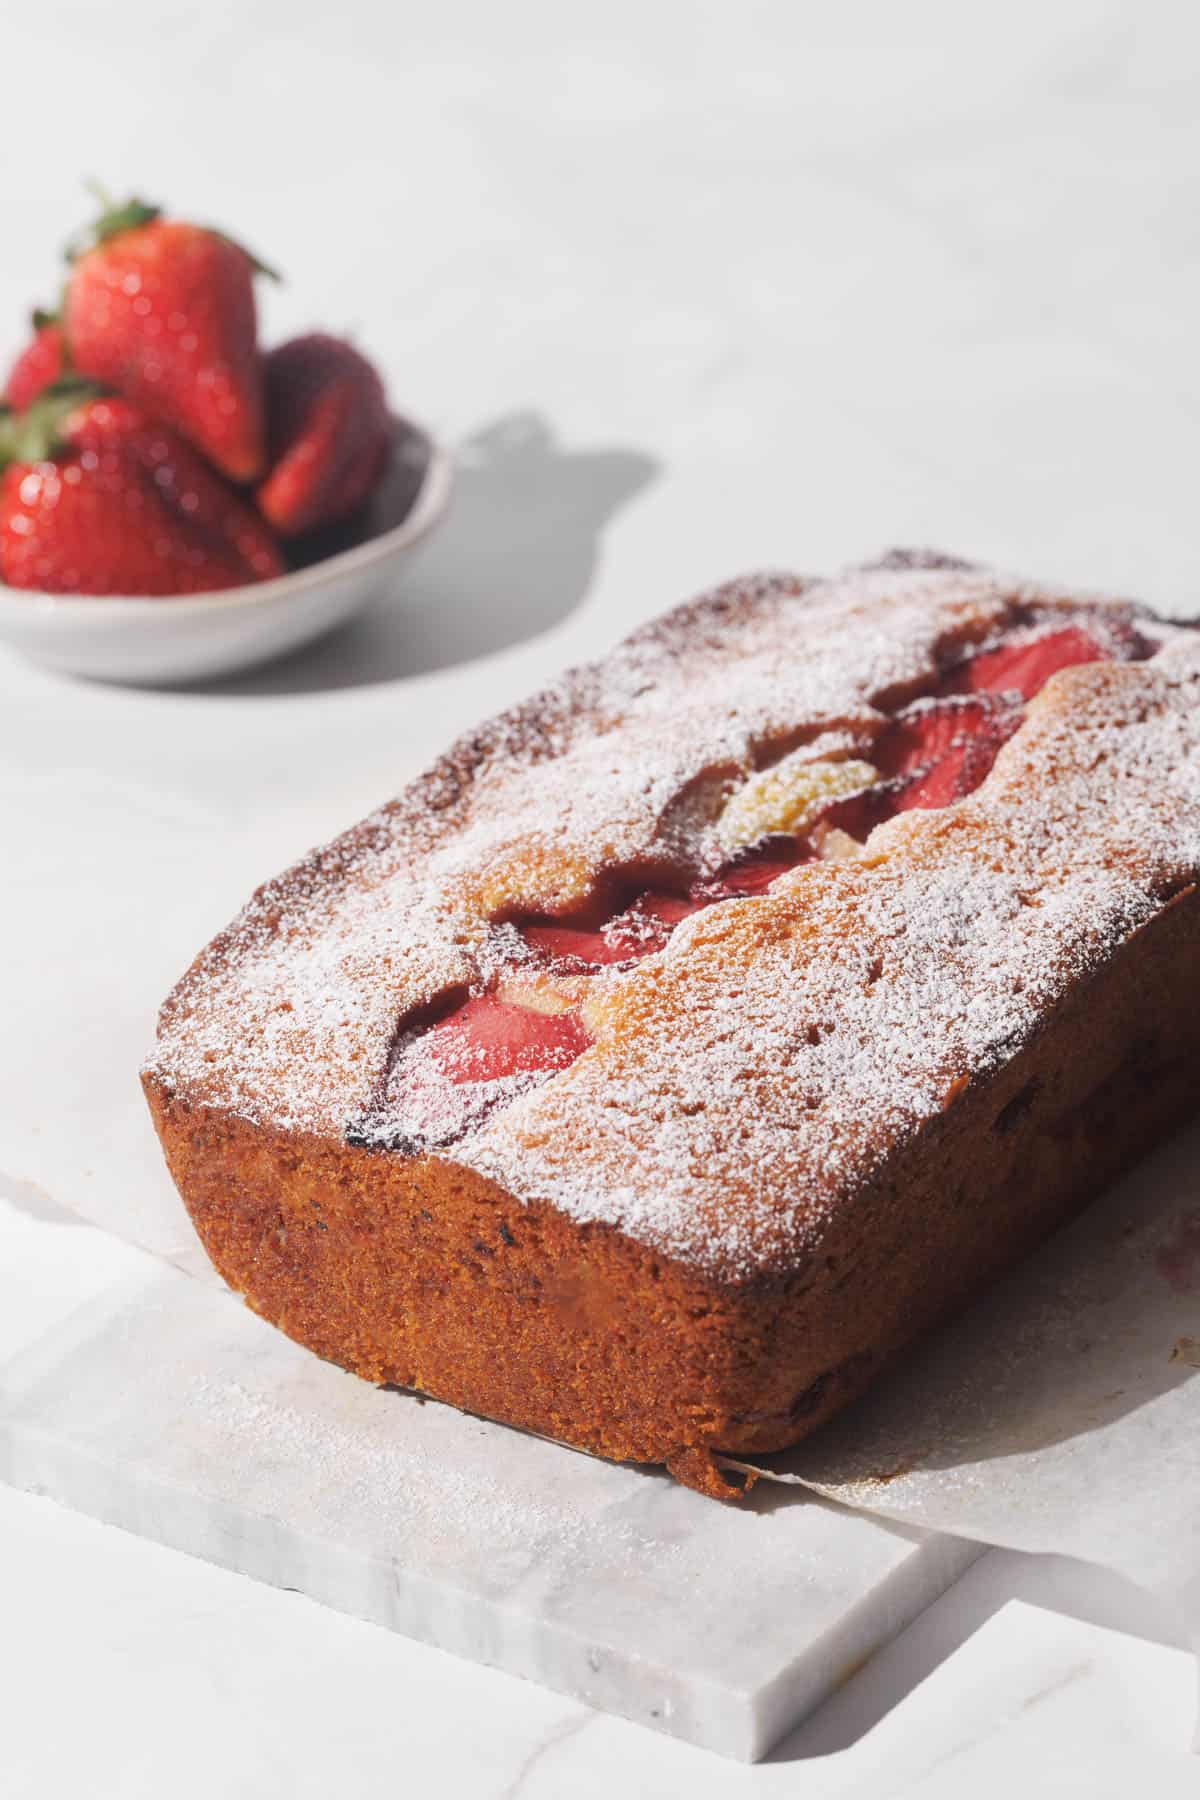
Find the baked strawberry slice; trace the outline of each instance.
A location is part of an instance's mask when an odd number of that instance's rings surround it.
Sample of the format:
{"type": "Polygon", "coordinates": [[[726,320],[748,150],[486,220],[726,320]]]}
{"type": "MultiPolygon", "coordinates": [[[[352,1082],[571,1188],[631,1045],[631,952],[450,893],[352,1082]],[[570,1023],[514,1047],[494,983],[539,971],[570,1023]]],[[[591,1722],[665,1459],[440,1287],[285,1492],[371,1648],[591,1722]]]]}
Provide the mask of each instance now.
{"type": "Polygon", "coordinates": [[[553,962],[572,968],[597,968],[627,961],[645,952],[639,940],[613,931],[591,930],[557,925],[530,925],[522,928],[522,936],[530,947],[553,962]]]}
{"type": "Polygon", "coordinates": [[[765,839],[751,851],[720,870],[714,879],[695,890],[709,901],[764,893],[778,879],[812,855],[811,849],[803,839],[779,835],[765,839]]]}
{"type": "Polygon", "coordinates": [[[988,771],[987,767],[982,768],[974,780],[967,771],[972,752],[966,744],[957,746],[938,763],[899,789],[894,797],[894,812],[919,809],[930,810],[944,807],[971,792],[982,780],[988,771]]]}
{"type": "Polygon", "coordinates": [[[955,698],[936,701],[919,701],[900,712],[874,747],[875,761],[885,779],[914,774],[934,766],[970,735],[974,724],[980,721],[992,702],[955,698]]]}
{"type": "Polygon", "coordinates": [[[487,995],[473,997],[428,1031],[428,1049],[441,1073],[454,1083],[490,1082],[517,1075],[557,1072],[570,1066],[592,1041],[577,1012],[551,1013],[533,1010],[487,995]]]}
{"type": "Polygon", "coordinates": [[[67,360],[64,337],[60,323],[50,315],[35,310],[33,317],[34,336],[11,367],[4,393],[5,403],[17,412],[27,410],[42,392],[58,381],[65,373],[67,360]]]}
{"type": "Polygon", "coordinates": [[[668,893],[651,891],[640,897],[630,912],[635,924],[642,919],[661,924],[671,929],[704,908],[709,903],[705,898],[693,896],[684,897],[668,893]]]}
{"type": "Polygon", "coordinates": [[[1028,701],[1037,694],[1051,676],[1064,668],[1091,662],[1113,659],[1114,651],[1079,625],[1073,624],[1022,642],[1004,643],[975,655],[955,671],[948,692],[1016,692],[1028,701]]]}
{"type": "Polygon", "coordinates": [[[898,715],[889,731],[876,743],[874,755],[882,774],[895,783],[888,795],[888,812],[942,807],[974,791],[987,775],[1001,747],[1020,725],[1023,715],[1021,705],[1005,695],[982,694],[918,702],[898,715]]]}
{"type": "Polygon", "coordinates": [[[830,830],[838,830],[861,843],[865,841],[874,827],[897,811],[896,801],[901,785],[900,781],[888,780],[836,802],[822,814],[818,823],[830,830]]]}
{"type": "Polygon", "coordinates": [[[635,960],[662,949],[675,926],[707,904],[707,900],[683,897],[665,892],[648,891],[631,906],[596,929],[547,924],[531,924],[522,928],[522,937],[531,948],[555,964],[571,970],[595,969],[635,960]]]}

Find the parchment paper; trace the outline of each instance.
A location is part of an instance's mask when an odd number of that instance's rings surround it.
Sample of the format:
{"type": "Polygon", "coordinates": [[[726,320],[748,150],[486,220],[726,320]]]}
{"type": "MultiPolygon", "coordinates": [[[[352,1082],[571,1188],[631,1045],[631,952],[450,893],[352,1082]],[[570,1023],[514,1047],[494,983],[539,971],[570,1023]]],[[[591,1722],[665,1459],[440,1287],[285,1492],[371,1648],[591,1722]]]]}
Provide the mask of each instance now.
{"type": "Polygon", "coordinates": [[[928,1340],[857,1404],[796,1450],[758,1465],[774,1478],[795,1480],[841,1501],[888,1517],[1027,1551],[1050,1551],[1092,1560],[1119,1570],[1153,1591],[1200,1653],[1200,1128],[1193,1127],[1166,1145],[953,1324],[928,1340]]]}
{"type": "MultiPolygon", "coordinates": [[[[213,1278],[164,1169],[135,1078],[159,1001],[192,952],[223,924],[258,880],[395,788],[405,766],[403,713],[388,689],[293,703],[131,695],[47,686],[21,691],[0,715],[0,829],[12,855],[0,893],[6,1016],[0,1047],[0,1179],[18,1204],[64,1207],[205,1280],[213,1278]]],[[[1172,1142],[959,1321],[913,1354],[900,1372],[808,1444],[771,1464],[771,1473],[881,1515],[999,1545],[1095,1559],[1152,1588],[1200,1649],[1200,1129],[1172,1142]]],[[[487,710],[467,683],[455,697],[464,712],[487,710]]],[[[503,698],[494,664],[488,675],[491,706],[503,698]]]]}

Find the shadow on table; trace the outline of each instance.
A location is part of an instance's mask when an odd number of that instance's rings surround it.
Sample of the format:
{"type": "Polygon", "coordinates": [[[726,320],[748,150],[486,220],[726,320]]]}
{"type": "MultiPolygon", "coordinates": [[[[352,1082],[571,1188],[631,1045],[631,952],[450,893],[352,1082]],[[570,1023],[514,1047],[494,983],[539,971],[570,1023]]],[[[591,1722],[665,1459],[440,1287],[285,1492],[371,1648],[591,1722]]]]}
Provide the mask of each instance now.
{"type": "Polygon", "coordinates": [[[85,1220],[53,1198],[46,1189],[31,1181],[20,1180],[0,1174],[0,1203],[5,1202],[32,1219],[53,1224],[86,1225],[85,1220]]]}
{"type": "MultiPolygon", "coordinates": [[[[1195,1362],[1179,1348],[1190,1344],[1200,1288],[1200,1215],[1194,1200],[1200,1145],[1200,1124],[1193,1124],[1170,1138],[1012,1269],[960,1315],[910,1349],[865,1395],[792,1450],[749,1460],[857,1504],[915,1472],[945,1471],[1026,1456],[1100,1433],[1189,1382],[1200,1383],[1195,1362]]],[[[767,1512],[803,1496],[806,1488],[760,1483],[748,1503],[767,1512]]]]}
{"type": "Polygon", "coordinates": [[[992,1551],[985,1554],[898,1637],[883,1646],[814,1713],[785,1736],[764,1759],[767,1764],[812,1761],[842,1753],[859,1743],[1007,1605],[1017,1602],[1151,1642],[1182,1645],[1160,1607],[1128,1578],[1095,1564],[1061,1556],[992,1551]]]}
{"type": "Polygon", "coordinates": [[[456,452],[454,484],[447,513],[404,571],[402,592],[387,595],[331,635],[287,658],[245,674],[197,684],[188,692],[246,696],[333,690],[425,674],[501,650],[541,634],[569,615],[584,600],[593,574],[600,537],[616,513],[655,477],[659,464],[644,452],[622,446],[568,451],[557,442],[549,424],[535,412],[506,416],[476,431],[456,452]]]}
{"type": "MultiPolygon", "coordinates": [[[[970,1469],[975,1488],[984,1483],[980,1465],[1028,1456],[1105,1431],[1190,1381],[1200,1382],[1194,1363],[1178,1351],[1200,1281],[1200,1218],[1193,1205],[1200,1125],[1172,1137],[949,1325],[917,1347],[864,1397],[790,1452],[748,1459],[875,1511],[871,1491],[877,1482],[884,1529],[909,1537],[914,1528],[885,1503],[908,1473],[970,1469]]],[[[773,1752],[771,1760],[794,1760],[834,1753],[864,1734],[1002,1604],[972,1584],[973,1571],[960,1585],[970,1604],[943,1600],[904,1634],[903,1645],[876,1652],[871,1680],[852,1680],[773,1752]]],[[[1080,1618],[1165,1641],[1180,1641],[1162,1603],[1117,1572],[1062,1555],[1003,1553],[1012,1566],[1031,1569],[1029,1598],[1080,1618]],[[1049,1569],[1062,1589],[1050,1603],[1037,1585],[1049,1569]],[[1117,1617],[1135,1601],[1147,1623],[1135,1628],[1117,1617]]],[[[758,1513],[813,1501],[808,1488],[760,1483],[744,1504],[758,1513]]],[[[969,1535],[975,1516],[966,1504],[957,1527],[969,1535]]],[[[1120,1456],[1120,1442],[1109,1437],[1109,1455],[1120,1456]]]]}

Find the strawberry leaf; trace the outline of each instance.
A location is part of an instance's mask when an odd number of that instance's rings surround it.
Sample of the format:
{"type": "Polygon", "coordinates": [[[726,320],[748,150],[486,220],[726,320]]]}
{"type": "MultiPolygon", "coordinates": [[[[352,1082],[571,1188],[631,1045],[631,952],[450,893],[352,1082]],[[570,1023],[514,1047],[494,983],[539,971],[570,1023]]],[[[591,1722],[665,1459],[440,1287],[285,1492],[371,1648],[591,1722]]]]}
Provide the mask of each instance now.
{"type": "Polygon", "coordinates": [[[67,263],[72,263],[97,246],[124,232],[151,224],[161,216],[162,208],[134,197],[122,203],[114,203],[104,190],[96,184],[88,184],[104,208],[98,218],[81,233],[67,243],[64,253],[67,263]]]}
{"type": "Polygon", "coordinates": [[[7,407],[0,409],[0,472],[13,463],[34,463],[53,459],[65,446],[63,428],[67,420],[80,406],[101,395],[102,390],[94,384],[77,379],[66,379],[53,384],[21,413],[7,407]]]}
{"type": "Polygon", "coordinates": [[[282,283],[284,278],[278,270],[265,262],[243,244],[228,233],[215,227],[205,227],[209,232],[240,252],[249,262],[255,273],[263,275],[277,283],[282,283]]]}
{"type": "MultiPolygon", "coordinates": [[[[125,232],[150,225],[163,216],[163,208],[134,196],[122,203],[115,203],[106,190],[97,183],[89,182],[87,186],[96,196],[102,208],[99,217],[88,227],[69,241],[63,253],[70,265],[98,246],[125,232]]],[[[216,227],[205,225],[202,229],[236,249],[247,259],[255,273],[261,274],[279,283],[282,279],[280,273],[228,233],[216,227]]]]}

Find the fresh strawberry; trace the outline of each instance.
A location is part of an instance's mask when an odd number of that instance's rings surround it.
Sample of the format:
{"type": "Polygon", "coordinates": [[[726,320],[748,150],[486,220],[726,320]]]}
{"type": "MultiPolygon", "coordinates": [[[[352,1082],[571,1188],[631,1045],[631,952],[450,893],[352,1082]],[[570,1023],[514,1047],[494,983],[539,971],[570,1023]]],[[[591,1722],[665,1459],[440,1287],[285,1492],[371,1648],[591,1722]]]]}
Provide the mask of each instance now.
{"type": "Polygon", "coordinates": [[[352,345],[329,335],[316,333],[287,342],[266,356],[265,371],[269,453],[268,474],[256,493],[259,509],[281,535],[292,536],[345,519],[366,502],[387,469],[392,441],[392,425],[383,384],[375,369],[352,345]]]}
{"type": "Polygon", "coordinates": [[[1077,624],[1020,642],[1004,644],[977,654],[955,671],[949,692],[1016,691],[1026,700],[1032,699],[1051,676],[1060,670],[1074,665],[1112,658],[1113,652],[1077,624]]]}
{"type": "Polygon", "coordinates": [[[552,1072],[567,1068],[592,1041],[576,1012],[549,1013],[536,1011],[486,995],[472,998],[429,1030],[429,1049],[441,1072],[454,1082],[488,1082],[518,1074],[552,1072]]]}
{"type": "Polygon", "coordinates": [[[245,483],[261,476],[265,459],[262,365],[257,346],[253,276],[262,265],[220,232],[161,217],[159,210],[136,201],[104,211],[85,248],[73,250],[62,320],[75,371],[113,388],[186,438],[231,479],[245,483]]]}
{"type": "Polygon", "coordinates": [[[17,358],[10,371],[4,395],[5,403],[15,411],[25,411],[43,391],[61,379],[65,372],[67,362],[63,332],[59,321],[46,313],[34,312],[33,319],[34,336],[17,358]]]}
{"type": "Polygon", "coordinates": [[[1005,697],[982,693],[976,696],[917,703],[899,714],[890,729],[875,746],[874,758],[884,777],[899,778],[890,793],[890,811],[939,808],[973,791],[986,777],[1000,748],[1019,726],[1023,715],[1020,705],[1005,697]]]}
{"type": "Polygon", "coordinates": [[[0,418],[0,578],[11,586],[55,593],[141,595],[196,593],[229,588],[283,574],[286,567],[267,527],[190,446],[125,399],[102,397],[77,383],[48,391],[26,412],[0,418]]]}

